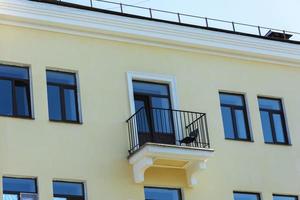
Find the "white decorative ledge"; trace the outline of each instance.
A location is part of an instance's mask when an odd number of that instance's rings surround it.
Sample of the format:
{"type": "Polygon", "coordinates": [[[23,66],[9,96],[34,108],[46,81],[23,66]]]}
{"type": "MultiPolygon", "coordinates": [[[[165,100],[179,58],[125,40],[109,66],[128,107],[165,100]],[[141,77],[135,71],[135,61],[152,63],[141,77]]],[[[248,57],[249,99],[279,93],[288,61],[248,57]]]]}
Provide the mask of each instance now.
{"type": "Polygon", "coordinates": [[[200,170],[206,169],[206,163],[208,159],[213,156],[214,149],[207,149],[191,147],[161,144],[147,143],[129,157],[129,162],[133,167],[133,174],[135,183],[140,183],[144,182],[144,174],[146,170],[150,167],[157,167],[172,168],[181,169],[185,170],[187,178],[188,185],[192,187],[198,183],[195,174],[200,170]]]}

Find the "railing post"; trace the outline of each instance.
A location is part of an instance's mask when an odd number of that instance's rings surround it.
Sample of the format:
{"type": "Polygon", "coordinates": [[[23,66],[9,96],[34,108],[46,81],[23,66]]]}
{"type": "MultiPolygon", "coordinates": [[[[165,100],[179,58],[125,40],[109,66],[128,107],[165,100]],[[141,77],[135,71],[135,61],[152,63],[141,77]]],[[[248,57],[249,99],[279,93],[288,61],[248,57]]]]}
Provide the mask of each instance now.
{"type": "Polygon", "coordinates": [[[210,148],[210,142],[208,129],[207,118],[206,114],[205,113],[204,118],[205,128],[206,134],[205,134],[207,138],[206,137],[207,140],[208,148],[210,148]]]}
{"type": "Polygon", "coordinates": [[[152,13],[152,9],[150,7],[149,10],[151,20],[153,17],[152,13]]]}
{"type": "Polygon", "coordinates": [[[122,14],[123,12],[123,5],[124,4],[120,3],[120,8],[122,14]]]}
{"type": "Polygon", "coordinates": [[[234,32],[236,32],[235,28],[235,24],[236,23],[232,22],[232,27],[234,32]]]}
{"type": "Polygon", "coordinates": [[[206,18],[205,16],[206,27],[209,27],[208,20],[207,16],[206,18]]]}
{"type": "Polygon", "coordinates": [[[180,13],[177,13],[178,18],[178,22],[181,23],[180,13]]]}
{"type": "Polygon", "coordinates": [[[258,28],[259,36],[262,36],[261,31],[261,29],[259,25],[258,28]]]}
{"type": "Polygon", "coordinates": [[[285,41],[287,38],[286,37],[286,33],[284,29],[283,32],[283,36],[285,41]]]}
{"type": "Polygon", "coordinates": [[[93,7],[93,0],[90,0],[90,3],[92,9],[93,7]]]}

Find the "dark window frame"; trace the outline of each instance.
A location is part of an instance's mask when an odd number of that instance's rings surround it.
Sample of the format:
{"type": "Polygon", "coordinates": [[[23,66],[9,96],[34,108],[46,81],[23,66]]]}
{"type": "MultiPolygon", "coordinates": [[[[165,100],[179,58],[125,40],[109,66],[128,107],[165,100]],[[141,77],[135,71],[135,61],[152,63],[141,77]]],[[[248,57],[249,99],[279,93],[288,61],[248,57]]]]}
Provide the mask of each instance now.
{"type": "MultiPolygon", "coordinates": [[[[35,184],[35,192],[33,193],[34,192],[20,191],[13,191],[5,190],[3,189],[3,194],[13,195],[17,195],[18,199],[19,200],[20,200],[21,197],[20,197],[22,193],[25,194],[23,193],[28,194],[37,194],[38,196],[38,191],[37,178],[31,178],[15,177],[3,176],[2,179],[6,178],[13,179],[20,179],[29,180],[33,180],[35,184]]],[[[4,189],[4,186],[2,186],[3,187],[4,189]]]]}
{"type": "MultiPolygon", "coordinates": [[[[247,106],[245,98],[245,95],[243,94],[236,93],[224,92],[220,91],[222,92],[219,92],[219,96],[223,94],[225,95],[238,96],[242,98],[242,101],[243,105],[241,106],[236,105],[224,104],[220,101],[221,108],[224,107],[229,108],[231,112],[232,124],[234,133],[234,138],[227,138],[225,133],[225,139],[228,140],[242,141],[249,142],[253,142],[252,134],[251,133],[250,128],[250,124],[248,114],[247,106]],[[245,123],[245,125],[247,137],[246,139],[241,138],[238,136],[237,125],[235,114],[235,110],[242,110],[243,112],[245,123]]],[[[223,119],[222,122],[224,123],[223,119]]],[[[225,132],[225,130],[223,131],[225,132]]],[[[224,127],[224,124],[223,125],[224,127]]]]}
{"type": "MultiPolygon", "coordinates": [[[[55,122],[70,123],[76,124],[80,124],[82,123],[80,115],[79,101],[78,88],[77,74],[74,72],[70,72],[55,70],[47,69],[46,71],[46,75],[47,77],[47,72],[55,72],[59,73],[68,74],[74,76],[74,85],[68,84],[58,83],[52,82],[47,80],[47,86],[49,85],[58,87],[59,88],[59,92],[61,105],[60,110],[62,119],[60,120],[52,119],[51,120],[49,115],[49,121],[55,122]],[[75,120],[67,120],[66,117],[66,109],[64,91],[65,89],[69,89],[74,90],[75,98],[76,113],[77,119],[75,120]]],[[[48,92],[47,90],[47,94],[48,96],[48,92]]]]}
{"type": "Polygon", "coordinates": [[[272,197],[276,196],[281,197],[287,197],[292,198],[290,197],[295,198],[295,200],[299,200],[299,196],[295,195],[291,195],[277,194],[273,194],[272,197]]]}
{"type": "MultiPolygon", "coordinates": [[[[291,145],[289,135],[287,129],[286,119],[284,110],[283,105],[282,99],[280,98],[274,98],[261,96],[257,96],[259,102],[260,99],[266,99],[278,101],[280,105],[280,110],[278,110],[262,108],[259,107],[259,111],[261,112],[262,111],[267,112],[269,117],[272,134],[272,138],[273,142],[267,142],[265,141],[266,144],[286,145],[291,145]],[[284,135],[285,142],[278,142],[277,139],[274,121],[272,116],[275,114],[279,114],[281,118],[282,127],[284,135]]],[[[261,118],[261,113],[260,116],[261,118]]]]}
{"type": "Polygon", "coordinates": [[[258,197],[257,200],[262,200],[261,195],[261,193],[257,192],[252,192],[238,191],[233,191],[233,195],[236,194],[243,194],[256,195],[258,197]]]}
{"type": "MultiPolygon", "coordinates": [[[[175,190],[177,191],[179,196],[179,200],[183,200],[183,193],[181,188],[177,188],[163,187],[146,186],[145,185],[144,190],[145,192],[145,188],[154,189],[160,189],[171,190],[175,190]]],[[[145,200],[152,200],[150,199],[146,199],[146,198],[145,196],[145,200]]]]}
{"type": "Polygon", "coordinates": [[[6,64],[0,64],[9,67],[16,68],[20,68],[28,70],[27,71],[28,79],[16,78],[1,77],[1,74],[0,76],[0,80],[3,80],[10,81],[12,85],[12,109],[12,115],[10,115],[0,114],[0,116],[17,118],[30,119],[35,119],[33,118],[32,107],[31,86],[30,75],[30,69],[29,67],[12,65],[6,64]],[[28,104],[28,110],[29,114],[28,116],[24,115],[19,115],[18,113],[16,91],[16,85],[21,83],[26,89],[27,98],[28,104]]]}
{"type": "Polygon", "coordinates": [[[84,200],[86,199],[85,184],[84,182],[79,182],[65,181],[57,180],[53,180],[52,183],[56,182],[60,183],[64,183],[79,184],[81,185],[83,194],[81,195],[83,196],[75,195],[69,195],[55,194],[54,189],[53,192],[53,197],[62,198],[66,198],[68,200],[84,200]]]}

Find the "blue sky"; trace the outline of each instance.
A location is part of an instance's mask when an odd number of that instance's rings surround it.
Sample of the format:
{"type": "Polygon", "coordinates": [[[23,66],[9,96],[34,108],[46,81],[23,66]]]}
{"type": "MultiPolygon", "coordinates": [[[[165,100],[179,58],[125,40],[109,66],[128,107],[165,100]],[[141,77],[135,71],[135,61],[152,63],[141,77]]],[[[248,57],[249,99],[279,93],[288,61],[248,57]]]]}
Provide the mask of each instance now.
{"type": "MultiPolygon", "coordinates": [[[[200,0],[108,0],[110,1],[136,5],[155,8],[172,11],[191,14],[206,17],[214,18],[257,25],[300,32],[300,0],[208,0],[204,1],[200,0]]],[[[70,1],[90,1],[88,0],[67,0],[70,1]]],[[[108,6],[109,8],[113,8],[115,6],[108,6]]]]}

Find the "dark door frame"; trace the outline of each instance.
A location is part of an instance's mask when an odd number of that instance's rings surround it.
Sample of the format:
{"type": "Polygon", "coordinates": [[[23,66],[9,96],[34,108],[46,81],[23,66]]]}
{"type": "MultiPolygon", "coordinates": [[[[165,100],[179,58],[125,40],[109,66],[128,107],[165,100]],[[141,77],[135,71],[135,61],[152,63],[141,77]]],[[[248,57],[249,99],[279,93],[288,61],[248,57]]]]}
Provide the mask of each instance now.
{"type": "Polygon", "coordinates": [[[134,100],[139,99],[144,100],[146,103],[148,108],[145,108],[149,122],[149,129],[151,137],[151,142],[161,142],[158,140],[162,140],[162,143],[172,144],[176,144],[176,139],[174,127],[174,121],[172,113],[172,111],[170,112],[171,114],[170,116],[172,132],[171,134],[167,134],[156,132],[155,133],[154,127],[155,127],[153,114],[150,110],[154,108],[151,102],[151,98],[154,97],[163,98],[167,98],[169,103],[169,108],[167,109],[172,109],[173,106],[171,100],[170,85],[166,83],[161,83],[145,81],[137,80],[133,80],[133,85],[135,81],[136,82],[146,83],[153,84],[164,85],[166,86],[168,91],[168,95],[148,94],[150,93],[133,92],[134,98],[134,100]],[[172,140],[171,138],[170,136],[172,136],[172,140]],[[156,134],[158,135],[153,135],[156,134]]]}

